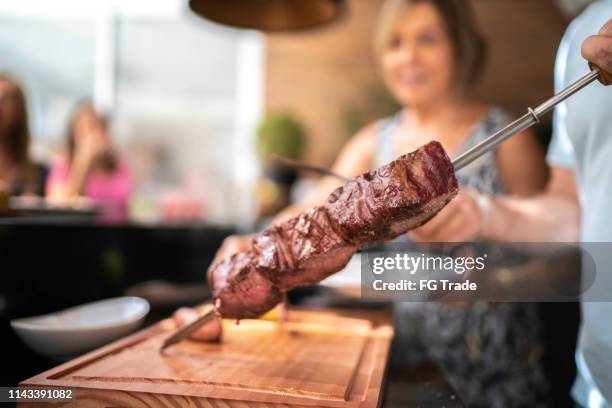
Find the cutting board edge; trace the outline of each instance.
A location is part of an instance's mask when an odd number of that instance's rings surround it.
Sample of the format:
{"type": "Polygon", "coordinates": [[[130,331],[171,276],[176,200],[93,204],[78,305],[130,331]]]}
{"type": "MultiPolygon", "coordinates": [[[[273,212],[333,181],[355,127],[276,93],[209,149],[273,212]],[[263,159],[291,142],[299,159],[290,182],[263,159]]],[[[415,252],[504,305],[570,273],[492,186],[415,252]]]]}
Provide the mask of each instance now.
{"type": "MultiPolygon", "coordinates": [[[[211,390],[207,395],[193,394],[188,391],[180,393],[170,392],[151,393],[150,391],[135,391],[134,383],[115,383],[116,389],[111,390],[106,386],[96,384],[95,381],[78,383],[68,380],[59,378],[86,365],[126,347],[134,345],[161,331],[166,331],[163,326],[170,323],[170,319],[166,319],[127,337],[119,340],[18,383],[20,387],[72,387],[76,389],[105,391],[110,393],[114,391],[136,394],[155,394],[195,398],[209,401],[220,400],[227,400],[248,402],[289,404],[289,406],[314,406],[334,408],[339,407],[348,407],[371,408],[379,406],[382,399],[382,394],[381,390],[386,372],[387,363],[393,331],[389,322],[379,323],[373,330],[366,343],[366,347],[374,347],[378,350],[372,358],[374,366],[364,390],[350,390],[359,393],[363,397],[359,400],[344,400],[306,395],[302,396],[292,395],[286,395],[264,390],[247,390],[229,387],[218,392],[215,385],[201,385],[211,390]],[[238,391],[243,396],[226,395],[223,391],[238,391]]],[[[365,364],[362,358],[356,371],[362,370],[365,364]]]]}

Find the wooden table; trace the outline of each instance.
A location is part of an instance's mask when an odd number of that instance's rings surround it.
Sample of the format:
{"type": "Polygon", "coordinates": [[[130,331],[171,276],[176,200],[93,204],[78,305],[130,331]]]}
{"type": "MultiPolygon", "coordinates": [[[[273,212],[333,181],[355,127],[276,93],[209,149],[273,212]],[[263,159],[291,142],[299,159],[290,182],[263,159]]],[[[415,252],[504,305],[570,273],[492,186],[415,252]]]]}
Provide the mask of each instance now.
{"type": "MultiPolygon", "coordinates": [[[[281,329],[275,320],[244,320],[237,324],[233,321],[224,321],[224,339],[218,344],[183,341],[160,354],[158,350],[162,341],[174,328],[174,324],[168,320],[19,383],[23,387],[74,387],[77,399],[54,406],[73,407],[97,407],[118,406],[141,407],[189,407],[193,406],[216,407],[375,407],[380,405],[383,383],[393,331],[388,316],[380,312],[305,310],[292,310],[288,324],[281,329]]],[[[42,407],[40,403],[21,403],[23,407],[42,407]]]]}

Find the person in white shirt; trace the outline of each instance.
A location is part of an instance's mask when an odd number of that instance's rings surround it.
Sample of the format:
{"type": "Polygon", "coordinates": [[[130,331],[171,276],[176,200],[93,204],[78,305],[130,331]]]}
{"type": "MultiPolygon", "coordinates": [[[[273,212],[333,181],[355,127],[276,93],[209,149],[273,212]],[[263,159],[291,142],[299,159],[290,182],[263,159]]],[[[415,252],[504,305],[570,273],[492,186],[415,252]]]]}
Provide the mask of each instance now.
{"type": "MultiPolygon", "coordinates": [[[[612,88],[593,83],[555,108],[553,136],[547,157],[551,170],[551,179],[545,192],[531,198],[519,198],[501,195],[488,197],[472,193],[464,195],[480,205],[466,205],[462,203],[452,203],[430,222],[412,233],[414,240],[447,241],[471,240],[477,237],[498,241],[585,242],[612,243],[612,88]]],[[[592,408],[612,407],[612,301],[595,301],[582,295],[582,319],[576,357],[578,373],[571,395],[579,405],[592,408]]],[[[559,91],[589,72],[588,60],[611,73],[612,65],[612,0],[600,0],[590,6],[569,25],[559,49],[555,69],[555,89],[559,91]]],[[[602,293],[612,294],[612,266],[606,260],[606,253],[591,253],[596,266],[595,289],[602,293]]]]}

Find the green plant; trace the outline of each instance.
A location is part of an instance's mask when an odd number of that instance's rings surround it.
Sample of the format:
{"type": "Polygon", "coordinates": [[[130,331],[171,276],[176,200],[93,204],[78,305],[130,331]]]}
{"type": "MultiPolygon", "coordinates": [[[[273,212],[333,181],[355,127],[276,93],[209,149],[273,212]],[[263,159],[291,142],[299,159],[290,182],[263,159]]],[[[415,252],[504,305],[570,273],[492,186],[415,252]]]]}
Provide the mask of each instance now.
{"type": "Polygon", "coordinates": [[[306,138],[304,130],[300,123],[289,114],[285,113],[273,113],[266,116],[258,128],[257,133],[257,151],[261,159],[265,162],[269,160],[272,155],[276,155],[296,160],[300,160],[305,146],[306,138]]]}

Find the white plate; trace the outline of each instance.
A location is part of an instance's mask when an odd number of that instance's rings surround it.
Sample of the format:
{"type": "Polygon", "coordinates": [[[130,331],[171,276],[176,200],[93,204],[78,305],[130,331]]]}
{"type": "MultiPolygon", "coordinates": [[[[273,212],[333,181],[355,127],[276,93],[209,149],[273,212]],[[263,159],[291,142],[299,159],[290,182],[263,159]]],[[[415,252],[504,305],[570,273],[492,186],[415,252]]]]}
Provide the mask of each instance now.
{"type": "Polygon", "coordinates": [[[21,339],[34,350],[44,355],[55,357],[71,356],[86,352],[130,333],[139,327],[150,309],[149,304],[145,299],[134,297],[120,297],[89,303],[46,315],[11,320],[11,325],[21,339]]]}

